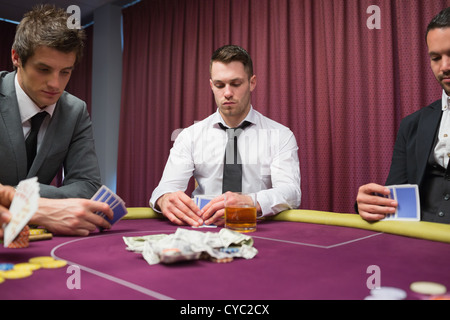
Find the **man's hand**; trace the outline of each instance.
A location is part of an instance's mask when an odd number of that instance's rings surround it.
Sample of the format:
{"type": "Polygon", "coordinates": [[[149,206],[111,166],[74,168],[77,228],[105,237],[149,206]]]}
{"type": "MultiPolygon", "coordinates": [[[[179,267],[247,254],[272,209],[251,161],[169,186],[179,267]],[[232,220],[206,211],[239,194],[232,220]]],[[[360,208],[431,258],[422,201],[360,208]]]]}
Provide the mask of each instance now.
{"type": "Polygon", "coordinates": [[[15,189],[12,187],[8,186],[4,186],[0,184],[0,238],[4,237],[3,236],[3,229],[2,227],[4,223],[9,223],[9,222],[11,218],[11,213],[9,212],[9,208],[14,197],[15,193],[15,189]]]}
{"type": "Polygon", "coordinates": [[[114,215],[108,204],[101,202],[85,199],[52,199],[40,198],[38,210],[30,221],[31,224],[41,225],[51,232],[57,234],[69,235],[86,236],[91,232],[95,231],[97,227],[108,229],[111,227],[110,223],[100,216],[94,213],[99,211],[104,213],[111,220],[114,215]]]}
{"type": "Polygon", "coordinates": [[[223,194],[214,198],[207,204],[202,208],[202,214],[201,216],[204,220],[206,225],[214,224],[218,226],[224,225],[225,221],[225,198],[223,194]]]}
{"type": "Polygon", "coordinates": [[[387,214],[391,214],[395,213],[396,208],[398,205],[397,201],[379,196],[376,195],[377,193],[383,195],[389,195],[390,193],[389,189],[383,186],[373,183],[372,183],[361,186],[359,189],[356,200],[358,207],[358,212],[362,218],[368,221],[377,221],[384,218],[387,214]]]}
{"type": "Polygon", "coordinates": [[[192,199],[183,192],[181,191],[171,193],[167,193],[160,197],[156,202],[156,207],[160,209],[164,216],[165,216],[173,223],[179,225],[183,225],[187,224],[193,226],[199,226],[203,224],[203,219],[200,217],[201,213],[199,209],[192,199]]]}

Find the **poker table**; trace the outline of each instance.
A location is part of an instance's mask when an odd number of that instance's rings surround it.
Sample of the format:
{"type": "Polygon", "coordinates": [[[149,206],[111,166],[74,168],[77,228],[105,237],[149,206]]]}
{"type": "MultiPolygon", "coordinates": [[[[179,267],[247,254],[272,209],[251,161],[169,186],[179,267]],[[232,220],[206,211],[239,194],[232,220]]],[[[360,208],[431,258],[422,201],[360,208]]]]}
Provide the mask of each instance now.
{"type": "MultiPolygon", "coordinates": [[[[440,283],[450,289],[450,225],[421,222],[385,221],[370,223],[361,219],[358,215],[305,210],[289,210],[269,219],[258,221],[256,232],[248,233],[254,240],[253,246],[259,251],[253,259],[236,258],[228,263],[216,263],[206,260],[185,261],[172,264],[149,265],[140,254],[126,250],[123,237],[174,233],[178,227],[148,208],[129,208],[127,216],[107,231],[93,233],[86,237],[55,236],[50,240],[30,242],[29,247],[20,249],[0,248],[0,262],[21,263],[37,256],[50,256],[68,261],[67,266],[55,269],[39,269],[27,278],[6,280],[0,284],[0,300],[44,299],[49,300],[198,300],[247,300],[252,301],[287,300],[362,300],[370,295],[370,282],[376,269],[381,286],[401,288],[407,293],[406,299],[413,300],[427,298],[410,290],[410,283],[417,281],[430,281],[440,283]],[[78,287],[73,285],[75,277],[78,287]]],[[[201,232],[218,232],[220,228],[194,229],[201,232]]]]}

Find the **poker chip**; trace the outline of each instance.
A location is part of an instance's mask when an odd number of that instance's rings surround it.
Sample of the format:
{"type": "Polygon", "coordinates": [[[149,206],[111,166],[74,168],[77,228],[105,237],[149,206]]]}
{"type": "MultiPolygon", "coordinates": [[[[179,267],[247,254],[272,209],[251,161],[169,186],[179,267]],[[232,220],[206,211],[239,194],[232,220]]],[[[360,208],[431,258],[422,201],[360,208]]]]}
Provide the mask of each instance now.
{"type": "Polygon", "coordinates": [[[19,270],[28,270],[32,271],[40,269],[42,267],[38,264],[34,263],[19,263],[14,265],[14,269],[19,270]]]}
{"type": "Polygon", "coordinates": [[[46,230],[41,228],[33,228],[31,229],[30,230],[30,235],[41,235],[46,233],[46,230]]]}
{"type": "Polygon", "coordinates": [[[405,299],[407,295],[405,291],[399,288],[391,287],[379,287],[381,288],[376,288],[371,290],[370,293],[372,298],[373,296],[373,300],[401,300],[405,299]]]}
{"type": "Polygon", "coordinates": [[[47,269],[51,269],[64,267],[67,263],[66,261],[62,260],[57,260],[50,256],[38,256],[40,257],[36,257],[29,259],[29,263],[33,264],[37,264],[41,267],[47,269]]]}
{"type": "Polygon", "coordinates": [[[444,295],[447,291],[446,287],[443,285],[438,283],[425,281],[419,281],[411,283],[410,288],[413,291],[420,294],[431,295],[444,295]]]}
{"type": "Polygon", "coordinates": [[[432,296],[428,299],[431,300],[450,300],[450,295],[439,295],[435,296],[432,296]]]}
{"type": "Polygon", "coordinates": [[[27,226],[24,227],[24,228],[19,234],[8,246],[8,248],[25,248],[29,246],[29,232],[30,228],[27,226]]]}
{"type": "Polygon", "coordinates": [[[7,279],[19,279],[28,277],[32,275],[34,271],[42,268],[51,269],[64,267],[68,263],[64,260],[57,260],[50,256],[39,256],[31,258],[28,262],[14,264],[10,263],[0,263],[0,283],[4,282],[6,278],[7,279]]]}
{"type": "Polygon", "coordinates": [[[387,299],[382,298],[384,297],[378,296],[373,296],[371,295],[366,297],[365,296],[364,300],[389,300],[387,299]]]}
{"type": "Polygon", "coordinates": [[[50,261],[42,263],[41,266],[43,268],[50,269],[59,268],[63,267],[67,265],[67,262],[63,260],[53,260],[55,261],[50,261]]]}
{"type": "Polygon", "coordinates": [[[19,279],[28,277],[32,275],[32,271],[28,270],[21,270],[11,269],[13,270],[3,271],[2,273],[2,277],[6,279],[19,279]]]}
{"type": "Polygon", "coordinates": [[[1,263],[0,266],[0,271],[6,271],[10,270],[14,268],[14,264],[10,263],[1,263]]]}
{"type": "Polygon", "coordinates": [[[31,258],[30,258],[28,262],[31,263],[40,265],[47,262],[55,261],[56,260],[52,257],[50,256],[39,256],[31,258]]]}

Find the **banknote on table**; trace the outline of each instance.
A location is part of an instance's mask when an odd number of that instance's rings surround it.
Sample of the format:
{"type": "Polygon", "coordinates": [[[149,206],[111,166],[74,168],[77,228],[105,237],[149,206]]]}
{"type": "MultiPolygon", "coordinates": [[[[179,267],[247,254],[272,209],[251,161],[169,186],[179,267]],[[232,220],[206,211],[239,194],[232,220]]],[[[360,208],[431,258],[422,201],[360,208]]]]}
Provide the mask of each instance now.
{"type": "Polygon", "coordinates": [[[257,249],[253,247],[253,240],[250,236],[226,229],[221,229],[220,232],[204,232],[179,228],[172,234],[164,234],[135,237],[122,237],[127,246],[127,250],[141,253],[145,260],[151,265],[161,263],[173,263],[178,261],[195,260],[203,257],[220,261],[227,259],[240,258],[251,259],[258,253],[257,249]]]}

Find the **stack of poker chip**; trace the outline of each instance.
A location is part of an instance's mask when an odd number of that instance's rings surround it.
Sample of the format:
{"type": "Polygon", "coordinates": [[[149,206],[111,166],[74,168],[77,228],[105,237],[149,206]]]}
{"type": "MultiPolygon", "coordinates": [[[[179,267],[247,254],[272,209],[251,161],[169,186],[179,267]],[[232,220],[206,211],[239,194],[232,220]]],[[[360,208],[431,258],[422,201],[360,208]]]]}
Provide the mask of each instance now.
{"type": "Polygon", "coordinates": [[[14,241],[9,244],[8,247],[9,248],[25,248],[29,246],[29,238],[30,230],[28,226],[28,225],[24,227],[24,228],[14,240],[14,241]]]}
{"type": "Polygon", "coordinates": [[[29,239],[30,242],[35,241],[45,240],[52,239],[52,233],[49,233],[46,229],[40,228],[30,228],[30,232],[29,239]]]}
{"type": "Polygon", "coordinates": [[[28,277],[32,275],[34,271],[41,269],[52,269],[61,268],[68,264],[65,260],[57,260],[52,257],[48,256],[39,256],[31,258],[28,262],[20,263],[12,264],[14,263],[0,263],[0,283],[4,282],[6,278],[7,279],[20,279],[28,277]]]}

